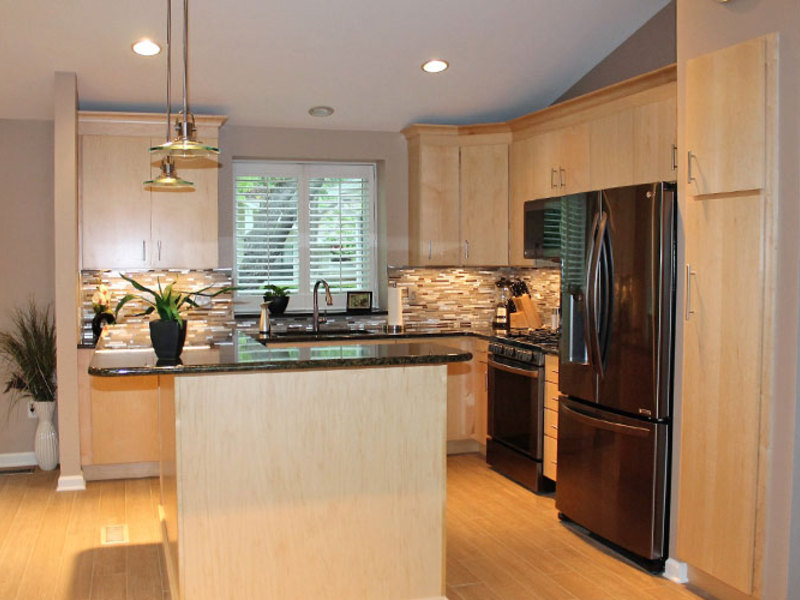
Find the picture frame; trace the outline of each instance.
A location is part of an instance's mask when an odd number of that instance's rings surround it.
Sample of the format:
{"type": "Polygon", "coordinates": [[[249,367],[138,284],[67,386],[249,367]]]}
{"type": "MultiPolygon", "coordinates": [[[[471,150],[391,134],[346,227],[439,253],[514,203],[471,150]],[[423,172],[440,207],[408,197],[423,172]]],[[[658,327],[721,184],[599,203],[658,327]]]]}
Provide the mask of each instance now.
{"type": "Polygon", "coordinates": [[[347,291],[346,312],[350,314],[363,314],[371,312],[372,308],[372,291],[347,291]]]}

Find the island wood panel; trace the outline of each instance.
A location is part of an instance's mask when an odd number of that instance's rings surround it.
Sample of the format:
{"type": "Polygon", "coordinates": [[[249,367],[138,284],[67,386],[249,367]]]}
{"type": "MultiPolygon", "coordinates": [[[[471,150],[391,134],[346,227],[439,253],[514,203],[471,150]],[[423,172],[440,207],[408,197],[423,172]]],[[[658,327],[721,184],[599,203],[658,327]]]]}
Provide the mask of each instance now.
{"type": "Polygon", "coordinates": [[[764,288],[764,235],[765,201],[761,195],[739,195],[701,200],[689,199],[687,210],[687,262],[691,267],[689,308],[693,311],[684,327],[681,450],[677,543],[677,557],[745,593],[753,592],[756,532],[762,380],[764,288]]]}
{"type": "Polygon", "coordinates": [[[83,269],[100,269],[112,267],[127,268],[145,268],[150,265],[151,213],[151,198],[143,183],[149,172],[149,138],[125,136],[84,135],[81,139],[81,243],[82,255],[81,264],[83,269]]]}
{"type": "Polygon", "coordinates": [[[459,150],[457,138],[452,138],[448,143],[436,144],[426,140],[415,139],[409,141],[409,243],[410,263],[415,266],[434,265],[454,265],[460,262],[459,201],[459,150]]]}
{"type": "Polygon", "coordinates": [[[159,514],[166,569],[172,600],[182,600],[179,585],[178,569],[179,559],[178,536],[178,507],[175,398],[175,376],[158,376],[159,392],[159,426],[160,448],[160,495],[159,514]]]}
{"type": "Polygon", "coordinates": [[[509,147],[507,143],[496,144],[462,146],[460,161],[460,217],[462,249],[462,264],[484,266],[508,266],[509,147]]]}
{"type": "MultiPolygon", "coordinates": [[[[179,175],[195,185],[191,188],[180,188],[176,190],[151,192],[152,220],[153,265],[168,268],[215,268],[219,265],[218,234],[218,208],[217,197],[219,162],[215,159],[207,158],[185,159],[175,158],[175,165],[179,175]]],[[[151,177],[157,177],[160,171],[160,160],[151,156],[151,177]]],[[[204,143],[217,146],[217,138],[203,138],[204,143]]],[[[154,138],[149,141],[153,145],[162,143],[163,139],[154,138]]]]}
{"type": "Polygon", "coordinates": [[[659,101],[638,106],[633,109],[633,184],[639,184],[660,181],[673,181],[677,179],[677,98],[674,83],[668,86],[671,93],[668,97],[659,101]]]}
{"type": "Polygon", "coordinates": [[[306,598],[338,600],[379,597],[387,600],[441,598],[444,590],[445,412],[446,368],[441,365],[320,371],[303,371],[178,377],[175,381],[178,542],[179,580],[183,600],[259,598],[306,598]]]}
{"type": "Polygon", "coordinates": [[[632,109],[626,109],[592,121],[589,126],[590,132],[590,184],[592,189],[599,189],[631,185],[634,180],[634,114],[632,109]]]}
{"type": "Polygon", "coordinates": [[[767,38],[759,38],[688,60],[686,64],[686,148],[693,156],[689,163],[691,178],[690,193],[700,195],[762,189],[765,183],[766,141],[766,54],[767,38]]]}

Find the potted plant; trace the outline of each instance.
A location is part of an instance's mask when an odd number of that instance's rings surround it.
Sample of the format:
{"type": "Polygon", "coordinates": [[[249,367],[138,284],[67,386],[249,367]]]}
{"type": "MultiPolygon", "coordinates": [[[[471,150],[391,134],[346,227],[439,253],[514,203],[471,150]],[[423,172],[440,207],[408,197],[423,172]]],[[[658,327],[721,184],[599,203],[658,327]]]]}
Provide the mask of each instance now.
{"type": "Polygon", "coordinates": [[[154,311],[158,313],[159,319],[150,321],[149,325],[151,341],[155,352],[160,362],[165,363],[174,363],[178,361],[182,351],[186,336],[186,319],[182,318],[181,311],[193,307],[198,307],[197,297],[211,298],[235,289],[227,286],[212,293],[206,292],[214,286],[208,286],[199,290],[189,292],[177,290],[173,281],[163,288],[157,278],[157,290],[151,289],[123,274],[119,275],[144,295],[126,294],[117,305],[116,311],[120,310],[130,300],[137,298],[149,305],[140,315],[151,315],[154,311]]]}
{"type": "Polygon", "coordinates": [[[263,297],[264,302],[268,303],[268,308],[271,315],[279,315],[283,314],[287,307],[290,298],[288,293],[289,287],[285,287],[271,284],[264,287],[266,291],[263,297]]]}
{"type": "Polygon", "coordinates": [[[50,306],[40,309],[32,299],[24,308],[16,308],[11,317],[12,326],[9,330],[0,332],[0,354],[8,369],[5,392],[11,392],[11,407],[24,397],[32,401],[38,420],[34,441],[34,454],[41,470],[54,470],[58,463],[58,439],[53,420],[56,397],[56,342],[54,318],[50,306]]]}
{"type": "Polygon", "coordinates": [[[91,299],[94,316],[92,322],[93,342],[97,341],[103,329],[106,324],[115,324],[120,306],[117,306],[112,312],[111,305],[111,292],[105,284],[99,284],[91,299]]]}

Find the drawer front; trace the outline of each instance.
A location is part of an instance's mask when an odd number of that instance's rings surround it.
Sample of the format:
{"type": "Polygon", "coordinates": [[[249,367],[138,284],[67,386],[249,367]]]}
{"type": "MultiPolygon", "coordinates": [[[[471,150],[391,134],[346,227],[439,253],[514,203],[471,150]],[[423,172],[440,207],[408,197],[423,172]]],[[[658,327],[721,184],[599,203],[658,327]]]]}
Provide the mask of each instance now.
{"type": "Polygon", "coordinates": [[[545,357],[545,380],[553,383],[558,384],[559,364],[559,356],[547,354],[545,357]]]}
{"type": "Polygon", "coordinates": [[[557,443],[556,439],[546,436],[544,437],[543,460],[543,475],[556,482],[557,478],[557,443]]]}
{"type": "Polygon", "coordinates": [[[544,404],[546,408],[553,410],[558,411],[558,399],[559,397],[558,384],[546,380],[545,385],[544,404]]]}
{"type": "Polygon", "coordinates": [[[544,413],[544,435],[557,440],[558,428],[558,411],[549,408],[545,408],[544,413]]]}

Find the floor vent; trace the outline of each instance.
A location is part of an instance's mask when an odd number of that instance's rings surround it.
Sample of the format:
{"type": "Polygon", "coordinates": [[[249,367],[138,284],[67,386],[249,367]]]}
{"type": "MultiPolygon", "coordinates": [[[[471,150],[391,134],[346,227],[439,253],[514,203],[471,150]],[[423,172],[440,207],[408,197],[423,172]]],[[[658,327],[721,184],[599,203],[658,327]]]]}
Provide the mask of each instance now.
{"type": "Polygon", "coordinates": [[[8,475],[29,474],[33,474],[36,468],[32,466],[30,467],[16,467],[0,468],[0,476],[8,475]]]}
{"type": "Polygon", "coordinates": [[[112,525],[101,527],[101,545],[123,544],[128,543],[128,526],[124,524],[120,525],[112,525]]]}

